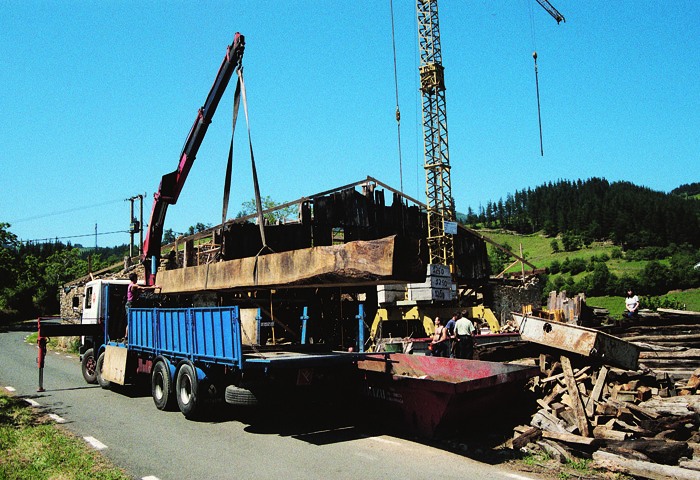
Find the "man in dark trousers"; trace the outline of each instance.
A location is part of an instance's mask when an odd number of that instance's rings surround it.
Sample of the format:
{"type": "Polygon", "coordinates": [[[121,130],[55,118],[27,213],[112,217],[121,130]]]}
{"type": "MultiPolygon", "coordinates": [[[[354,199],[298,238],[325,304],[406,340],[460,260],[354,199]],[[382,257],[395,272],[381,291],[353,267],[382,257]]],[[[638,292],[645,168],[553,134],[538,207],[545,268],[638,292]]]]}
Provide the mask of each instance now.
{"type": "Polygon", "coordinates": [[[457,342],[455,330],[456,325],[456,321],[459,316],[459,312],[454,312],[451,318],[445,326],[447,333],[448,338],[447,343],[449,351],[448,354],[449,358],[455,358],[456,354],[457,342]]]}
{"type": "Polygon", "coordinates": [[[473,359],[474,351],[474,341],[473,336],[475,332],[475,328],[472,322],[462,314],[462,315],[456,322],[455,330],[458,344],[457,353],[457,357],[461,359],[473,359]]]}

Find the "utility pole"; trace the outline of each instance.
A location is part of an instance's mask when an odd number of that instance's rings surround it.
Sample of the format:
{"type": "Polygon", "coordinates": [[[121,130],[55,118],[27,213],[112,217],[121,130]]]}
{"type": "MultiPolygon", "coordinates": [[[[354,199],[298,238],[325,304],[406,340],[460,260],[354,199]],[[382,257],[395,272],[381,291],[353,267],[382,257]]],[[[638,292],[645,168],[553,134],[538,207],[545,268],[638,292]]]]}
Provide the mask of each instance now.
{"type": "Polygon", "coordinates": [[[138,195],[140,208],[139,207],[140,212],[139,223],[140,221],[139,236],[139,256],[143,256],[143,199],[145,196],[145,192],[144,195],[138,195]]]}
{"type": "Polygon", "coordinates": [[[130,235],[129,254],[129,258],[133,257],[134,238],[134,234],[139,232],[139,254],[142,254],[143,235],[141,226],[143,222],[143,197],[145,196],[140,194],[124,200],[130,202],[130,224],[129,231],[130,235]],[[138,221],[134,215],[134,200],[138,198],[140,202],[140,218],[138,221]]]}

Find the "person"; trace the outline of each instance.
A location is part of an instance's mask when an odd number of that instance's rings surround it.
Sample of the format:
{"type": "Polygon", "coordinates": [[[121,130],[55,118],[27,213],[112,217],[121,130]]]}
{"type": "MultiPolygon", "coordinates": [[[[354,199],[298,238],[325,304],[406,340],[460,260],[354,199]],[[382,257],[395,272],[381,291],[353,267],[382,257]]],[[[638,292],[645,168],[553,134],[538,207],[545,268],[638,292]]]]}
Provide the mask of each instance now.
{"type": "Polygon", "coordinates": [[[625,304],[626,310],[624,314],[627,318],[632,319],[637,319],[637,314],[640,304],[638,296],[634,294],[632,288],[627,288],[627,295],[625,299],[625,304]]]}
{"type": "Polygon", "coordinates": [[[475,332],[475,328],[472,322],[463,314],[456,322],[455,330],[458,344],[457,349],[457,358],[473,360],[474,350],[474,343],[473,336],[475,332]]]}
{"type": "Polygon", "coordinates": [[[127,310],[133,306],[137,302],[141,292],[146,291],[152,290],[161,289],[161,286],[157,285],[147,286],[137,285],[138,278],[137,274],[132,272],[129,276],[130,283],[128,287],[127,293],[126,306],[127,310]]]}
{"type": "Polygon", "coordinates": [[[458,315],[455,312],[445,326],[447,333],[447,345],[449,353],[449,358],[455,358],[456,338],[455,328],[458,315]]]}
{"type": "Polygon", "coordinates": [[[133,272],[129,276],[130,283],[128,286],[125,307],[125,313],[126,317],[125,321],[126,325],[124,329],[124,337],[121,341],[125,341],[128,335],[128,312],[137,302],[141,292],[152,290],[161,289],[161,286],[157,285],[147,286],[138,285],[138,275],[133,272]]]}
{"type": "Polygon", "coordinates": [[[441,323],[441,319],[437,316],[434,321],[435,325],[435,331],[431,343],[429,344],[429,348],[432,353],[432,356],[439,357],[444,357],[448,355],[447,348],[447,331],[445,327],[441,323]]]}

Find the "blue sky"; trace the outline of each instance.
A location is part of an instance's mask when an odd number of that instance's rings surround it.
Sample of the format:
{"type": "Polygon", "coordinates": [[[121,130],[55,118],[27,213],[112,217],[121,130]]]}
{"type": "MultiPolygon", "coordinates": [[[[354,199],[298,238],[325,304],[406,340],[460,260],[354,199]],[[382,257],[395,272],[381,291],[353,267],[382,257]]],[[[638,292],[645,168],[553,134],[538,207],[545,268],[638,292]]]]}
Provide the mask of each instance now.
{"type": "MultiPolygon", "coordinates": [[[[129,229],[129,197],[145,193],[144,211],[147,218],[161,177],[176,168],[182,146],[236,31],[247,37],[243,61],[254,151],[262,195],[285,202],[372,176],[398,189],[400,185],[390,1],[238,1],[234,2],[22,1],[0,0],[0,110],[5,118],[0,138],[3,149],[0,182],[0,222],[11,222],[10,231],[23,240],[54,238],[92,246],[96,223],[99,247],[128,243],[128,233],[104,234],[129,229]]],[[[697,171],[700,156],[700,1],[551,2],[567,19],[559,25],[534,1],[442,1],[439,10],[453,194],[458,211],[465,212],[523,189],[558,180],[597,177],[633,183],[666,192],[682,184],[700,181],[697,171]],[[533,50],[538,53],[544,156],[540,156],[533,50]]],[[[401,132],[401,159],[404,193],[425,200],[415,1],[393,0],[401,132]]],[[[220,222],[225,168],[231,132],[233,87],[230,83],[177,204],[169,208],[165,227],[181,232],[196,223],[215,224],[220,222]]],[[[254,195],[243,116],[237,125],[230,217],[254,195]]]]}

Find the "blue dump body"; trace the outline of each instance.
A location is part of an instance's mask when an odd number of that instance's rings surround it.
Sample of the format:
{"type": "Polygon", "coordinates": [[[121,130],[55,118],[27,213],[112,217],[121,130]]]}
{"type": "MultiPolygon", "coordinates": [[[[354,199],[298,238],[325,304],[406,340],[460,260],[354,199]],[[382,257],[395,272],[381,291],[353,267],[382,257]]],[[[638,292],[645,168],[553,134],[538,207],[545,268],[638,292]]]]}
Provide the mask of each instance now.
{"type": "Polygon", "coordinates": [[[157,356],[161,355],[173,360],[188,360],[194,362],[202,362],[237,367],[242,367],[242,357],[240,320],[238,307],[219,307],[213,308],[149,309],[133,309],[129,310],[128,346],[129,350],[157,356]]]}

